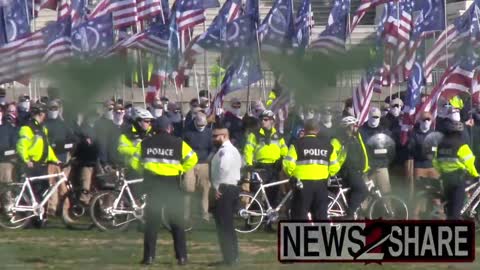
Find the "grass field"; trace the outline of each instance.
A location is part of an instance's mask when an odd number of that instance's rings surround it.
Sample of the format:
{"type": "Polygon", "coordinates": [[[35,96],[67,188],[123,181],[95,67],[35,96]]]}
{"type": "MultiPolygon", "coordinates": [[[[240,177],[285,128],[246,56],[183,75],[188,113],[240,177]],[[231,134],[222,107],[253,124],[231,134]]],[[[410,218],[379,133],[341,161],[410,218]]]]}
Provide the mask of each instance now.
{"type": "MultiPolygon", "coordinates": [[[[50,222],[47,228],[41,230],[33,229],[28,229],[16,231],[0,231],[0,269],[146,269],[138,264],[141,260],[143,243],[143,234],[132,230],[121,233],[103,233],[96,230],[82,231],[67,230],[58,222],[50,222]]],[[[239,235],[241,255],[239,264],[232,269],[266,269],[270,270],[279,269],[327,269],[331,270],[366,269],[408,270],[413,269],[480,269],[480,235],[477,235],[477,259],[474,263],[462,264],[370,264],[366,265],[360,264],[279,264],[276,257],[276,235],[261,232],[245,235],[239,235]]],[[[214,225],[196,229],[188,234],[189,265],[185,267],[177,266],[173,254],[173,247],[171,238],[168,232],[162,230],[159,234],[160,240],[157,249],[157,261],[150,269],[215,269],[208,264],[221,260],[214,225]]]]}

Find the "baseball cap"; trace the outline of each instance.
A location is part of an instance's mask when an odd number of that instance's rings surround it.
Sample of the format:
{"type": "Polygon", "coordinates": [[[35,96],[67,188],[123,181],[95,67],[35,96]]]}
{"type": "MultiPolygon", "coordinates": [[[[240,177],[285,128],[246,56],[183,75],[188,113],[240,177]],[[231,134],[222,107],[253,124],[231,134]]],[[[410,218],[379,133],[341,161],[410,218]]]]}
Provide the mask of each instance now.
{"type": "Polygon", "coordinates": [[[390,103],[391,107],[395,106],[396,105],[401,106],[399,107],[403,106],[403,102],[400,98],[397,98],[393,99],[390,103]]]}
{"type": "Polygon", "coordinates": [[[381,117],[381,113],[380,109],[376,107],[372,107],[369,112],[369,117],[381,117]]]}

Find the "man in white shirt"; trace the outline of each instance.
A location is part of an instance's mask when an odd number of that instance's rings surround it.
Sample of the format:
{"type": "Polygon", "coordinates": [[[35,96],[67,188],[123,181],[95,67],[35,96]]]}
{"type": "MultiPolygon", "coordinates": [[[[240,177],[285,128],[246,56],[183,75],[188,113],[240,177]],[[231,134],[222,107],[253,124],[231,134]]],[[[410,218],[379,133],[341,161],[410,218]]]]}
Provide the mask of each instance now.
{"type": "Polygon", "coordinates": [[[233,222],[234,214],[238,201],[240,188],[236,185],[240,179],[240,173],[242,161],[241,156],[235,146],[230,142],[228,129],[224,128],[217,128],[212,132],[213,142],[219,149],[211,161],[211,178],[213,191],[215,192],[215,201],[214,216],[217,228],[218,237],[223,257],[223,261],[215,265],[230,265],[235,264],[238,260],[238,244],[233,222]]]}

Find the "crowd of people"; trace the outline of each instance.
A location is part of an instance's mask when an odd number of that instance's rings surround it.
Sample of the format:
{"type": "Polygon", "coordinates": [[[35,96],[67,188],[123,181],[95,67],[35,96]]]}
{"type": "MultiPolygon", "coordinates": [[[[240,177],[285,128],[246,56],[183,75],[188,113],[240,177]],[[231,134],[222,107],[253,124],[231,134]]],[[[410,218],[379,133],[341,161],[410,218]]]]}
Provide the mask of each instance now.
{"type": "MultiPolygon", "coordinates": [[[[288,118],[277,119],[276,114],[269,108],[275,98],[275,91],[265,105],[258,101],[252,103],[247,113],[240,100],[233,98],[219,114],[210,114],[211,97],[206,90],[189,102],[190,108],[184,116],[180,105],[164,97],[156,99],[145,108],[117,99],[108,100],[103,104],[101,113],[93,109],[86,112],[67,112],[59,98],[43,97],[34,102],[28,95],[21,95],[17,102],[5,100],[6,91],[0,88],[0,154],[0,183],[16,181],[23,172],[29,175],[42,175],[50,173],[48,164],[58,164],[73,160],[68,175],[83,189],[81,201],[87,205],[91,196],[89,191],[97,174],[113,171],[116,168],[127,168],[127,178],[145,177],[146,193],[169,189],[168,179],[179,177],[182,189],[168,195],[171,205],[184,207],[185,215],[209,223],[213,189],[216,200],[222,199],[221,216],[226,216],[234,206],[229,207],[238,191],[231,186],[240,180],[240,165],[248,170],[258,169],[266,184],[290,177],[293,190],[292,218],[306,219],[309,212],[314,219],[327,220],[328,192],[328,179],[337,174],[349,188],[347,218],[354,218],[368,194],[365,181],[371,178],[383,193],[394,192],[411,201],[421,181],[442,181],[447,202],[446,219],[459,219],[465,196],[466,178],[478,179],[476,155],[480,154],[479,139],[480,104],[466,107],[467,101],[458,96],[440,99],[436,119],[428,112],[421,113],[411,131],[406,132],[400,120],[404,104],[400,96],[387,100],[381,108],[371,106],[366,123],[361,124],[354,116],[351,99],[345,101],[343,111],[337,113],[328,105],[306,104],[289,108],[288,118]]],[[[144,263],[151,263],[155,253],[155,246],[157,219],[147,219],[144,263]]],[[[172,230],[179,264],[183,264],[186,256],[184,233],[181,226],[172,230]]],[[[229,227],[219,236],[232,245],[237,246],[231,222],[221,222],[215,217],[216,225],[229,227]]],[[[278,204],[279,194],[285,190],[276,185],[266,191],[273,208],[278,204]]],[[[258,183],[252,183],[242,188],[252,192],[258,190],[258,183]]],[[[238,251],[232,251],[226,255],[229,261],[235,260],[238,251]]],[[[48,187],[43,184],[37,187],[39,194],[48,187]]],[[[418,209],[414,209],[412,218],[420,218],[418,209]]],[[[156,209],[147,210],[150,216],[157,215],[156,209]]],[[[49,214],[54,215],[56,206],[49,207],[49,214]]],[[[270,223],[265,228],[271,230],[270,223]]]]}

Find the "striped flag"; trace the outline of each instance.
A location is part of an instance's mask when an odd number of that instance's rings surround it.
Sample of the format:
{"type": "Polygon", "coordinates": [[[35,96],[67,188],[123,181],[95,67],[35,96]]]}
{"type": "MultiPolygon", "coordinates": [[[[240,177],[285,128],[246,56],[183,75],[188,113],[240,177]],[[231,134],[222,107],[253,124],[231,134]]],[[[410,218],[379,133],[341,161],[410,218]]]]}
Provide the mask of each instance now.
{"type": "Polygon", "coordinates": [[[350,32],[354,32],[353,31],[367,12],[377,6],[395,0],[362,0],[360,5],[357,9],[351,23],[350,30],[350,32]]]}
{"type": "Polygon", "coordinates": [[[311,0],[303,0],[301,5],[299,7],[295,21],[295,34],[293,38],[293,47],[304,49],[309,46],[312,33],[312,29],[314,25],[313,14],[311,4],[311,0]]]}
{"type": "Polygon", "coordinates": [[[334,52],[335,53],[344,53],[346,49],[347,28],[350,8],[350,0],[335,0],[334,5],[329,16],[328,20],[328,24],[325,29],[316,39],[311,42],[310,46],[313,50],[317,50],[322,52],[326,54],[334,52]]]}
{"type": "Polygon", "coordinates": [[[46,26],[43,30],[44,41],[46,45],[45,49],[45,53],[43,59],[46,63],[50,63],[62,60],[68,58],[72,57],[71,36],[71,22],[69,18],[57,21],[46,26]]]}
{"type": "Polygon", "coordinates": [[[168,42],[169,32],[168,25],[161,23],[157,23],[152,25],[146,30],[139,33],[133,35],[118,42],[111,51],[115,51],[126,49],[128,48],[144,50],[153,54],[158,54],[165,53],[168,49],[168,42]]]}
{"type": "Polygon", "coordinates": [[[462,44],[465,39],[470,36],[470,29],[476,3],[475,1],[463,15],[455,19],[454,23],[448,26],[439,36],[432,47],[423,64],[425,72],[425,77],[429,77],[434,68],[441,63],[447,62],[451,62],[457,50],[462,44]]]}
{"type": "Polygon", "coordinates": [[[138,20],[143,20],[155,17],[156,16],[163,13],[162,4],[161,0],[136,0],[137,10],[138,20]]]}
{"type": "Polygon", "coordinates": [[[197,25],[205,22],[204,10],[207,8],[218,7],[220,3],[216,0],[178,0],[173,4],[175,5],[176,17],[179,32],[183,31],[189,28],[192,28],[197,25]]]}
{"type": "Polygon", "coordinates": [[[137,10],[137,6],[136,0],[101,0],[97,5],[90,14],[89,18],[92,19],[111,13],[113,18],[113,25],[115,29],[124,28],[133,25],[135,25],[138,20],[137,10]]]}
{"type": "Polygon", "coordinates": [[[355,115],[358,120],[358,125],[361,126],[367,119],[368,114],[371,100],[373,95],[374,88],[379,86],[379,79],[381,82],[381,70],[369,69],[366,74],[361,80],[359,86],[353,90],[353,95],[352,93],[353,101],[353,107],[355,115]]]}
{"type": "Polygon", "coordinates": [[[0,84],[10,82],[29,74],[37,70],[42,62],[45,46],[42,31],[37,31],[22,39],[12,42],[0,47],[0,84]]]}

